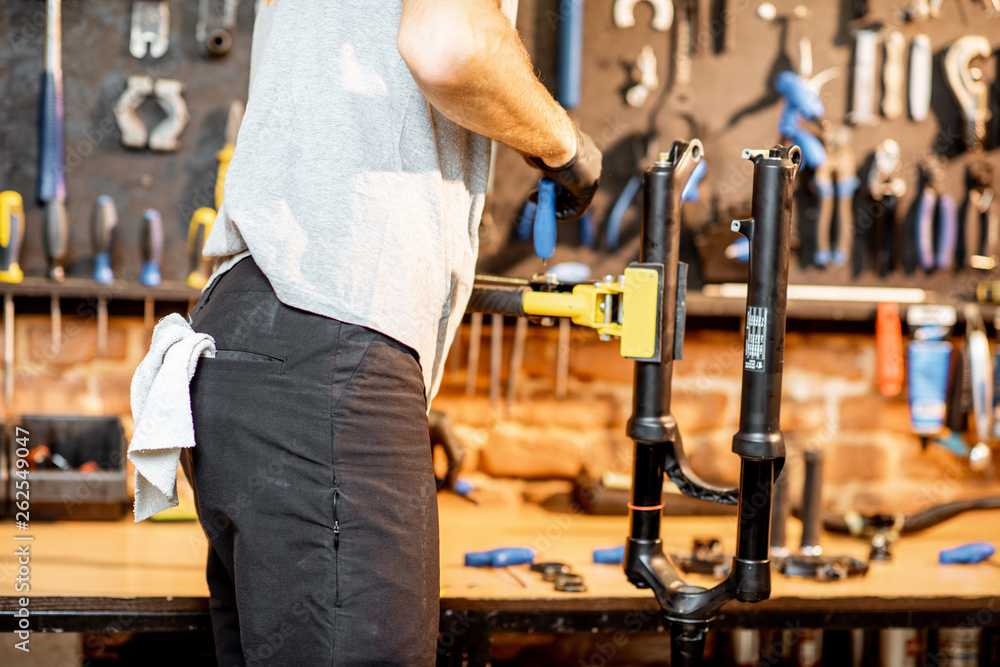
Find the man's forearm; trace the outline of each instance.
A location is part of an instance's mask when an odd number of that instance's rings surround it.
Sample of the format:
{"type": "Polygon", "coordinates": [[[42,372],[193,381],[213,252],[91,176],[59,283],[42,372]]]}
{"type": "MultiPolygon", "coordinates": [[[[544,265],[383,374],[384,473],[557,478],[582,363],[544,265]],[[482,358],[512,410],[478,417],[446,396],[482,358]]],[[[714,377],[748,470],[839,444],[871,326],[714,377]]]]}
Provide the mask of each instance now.
{"type": "Polygon", "coordinates": [[[530,60],[516,32],[493,0],[404,0],[398,42],[400,53],[410,69],[418,86],[431,104],[447,117],[464,127],[508,145],[525,154],[538,157],[554,167],[569,162],[576,150],[576,130],[571,120],[534,74],[530,60]]]}

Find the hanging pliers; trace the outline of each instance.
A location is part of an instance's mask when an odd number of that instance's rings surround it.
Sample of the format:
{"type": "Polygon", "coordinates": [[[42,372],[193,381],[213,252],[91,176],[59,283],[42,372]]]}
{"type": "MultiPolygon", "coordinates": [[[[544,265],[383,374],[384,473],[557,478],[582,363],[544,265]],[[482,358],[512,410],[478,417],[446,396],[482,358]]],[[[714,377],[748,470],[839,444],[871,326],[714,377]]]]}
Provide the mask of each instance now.
{"type": "Polygon", "coordinates": [[[991,270],[996,266],[998,247],[998,233],[996,217],[992,215],[990,208],[994,198],[992,165],[985,161],[979,161],[969,164],[967,172],[967,195],[962,207],[959,230],[958,249],[961,267],[970,267],[982,270],[991,270]]]}
{"type": "MultiPolygon", "coordinates": [[[[906,192],[906,183],[901,174],[901,150],[899,145],[894,139],[885,139],[876,148],[864,185],[866,195],[863,201],[863,207],[856,215],[856,223],[859,229],[871,229],[871,246],[875,272],[882,278],[895,269],[897,259],[896,246],[897,242],[896,225],[897,208],[899,200],[906,192]]],[[[864,264],[860,261],[856,266],[864,264]]]]}

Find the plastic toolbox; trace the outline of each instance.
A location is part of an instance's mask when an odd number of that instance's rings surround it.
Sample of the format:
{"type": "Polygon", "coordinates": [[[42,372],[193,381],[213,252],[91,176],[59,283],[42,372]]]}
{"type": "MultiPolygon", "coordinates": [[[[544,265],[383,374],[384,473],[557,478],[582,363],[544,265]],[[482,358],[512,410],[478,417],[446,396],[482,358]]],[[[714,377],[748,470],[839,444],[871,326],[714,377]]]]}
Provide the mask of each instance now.
{"type": "MultiPolygon", "coordinates": [[[[119,417],[102,417],[47,415],[23,415],[20,420],[19,437],[26,438],[32,461],[30,476],[30,520],[117,520],[128,511],[131,502],[126,483],[126,441],[119,417]]],[[[12,425],[6,432],[8,462],[13,460],[13,449],[18,446],[12,425]]],[[[8,474],[8,497],[13,498],[12,480],[8,474]]]]}

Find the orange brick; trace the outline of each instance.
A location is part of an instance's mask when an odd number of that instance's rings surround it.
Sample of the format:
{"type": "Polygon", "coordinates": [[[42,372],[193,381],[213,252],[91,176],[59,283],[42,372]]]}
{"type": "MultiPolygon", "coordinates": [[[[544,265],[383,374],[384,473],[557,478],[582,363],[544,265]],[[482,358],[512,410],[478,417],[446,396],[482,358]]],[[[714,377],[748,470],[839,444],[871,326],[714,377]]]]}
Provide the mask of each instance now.
{"type": "Polygon", "coordinates": [[[716,484],[727,486],[735,486],[739,479],[740,463],[740,457],[732,452],[732,433],[725,431],[706,431],[683,437],[684,449],[688,459],[694,472],[706,481],[716,484]]]}
{"type": "Polygon", "coordinates": [[[781,409],[780,421],[781,429],[786,433],[813,431],[821,430],[827,426],[826,407],[822,400],[809,400],[801,402],[783,399],[781,409]]]}
{"type": "Polygon", "coordinates": [[[570,359],[570,373],[581,380],[590,381],[601,380],[609,382],[632,385],[634,377],[634,363],[620,356],[620,346],[613,341],[605,342],[599,341],[582,345],[578,348],[571,350],[570,359]]]}
{"type": "Polygon", "coordinates": [[[674,372],[677,377],[694,377],[698,386],[708,389],[722,380],[738,380],[742,374],[743,346],[741,338],[737,333],[727,332],[711,332],[699,331],[686,334],[683,349],[683,358],[674,362],[674,372]]]}
{"type": "Polygon", "coordinates": [[[702,393],[682,391],[675,391],[672,396],[671,410],[682,432],[692,432],[720,428],[726,425],[726,410],[728,399],[726,395],[719,393],[702,393]]]}
{"type": "Polygon", "coordinates": [[[860,434],[859,442],[844,442],[849,436],[843,433],[835,446],[825,448],[826,456],[824,462],[824,484],[833,486],[850,481],[875,481],[890,478],[893,473],[890,466],[890,457],[887,443],[880,443],[874,433],[860,434]]]}
{"type": "Polygon", "coordinates": [[[853,430],[885,430],[904,433],[910,433],[910,423],[909,410],[906,400],[900,397],[884,397],[878,394],[864,396],[846,397],[840,402],[840,424],[844,427],[853,430]]]}
{"type": "Polygon", "coordinates": [[[108,414],[129,414],[131,409],[130,404],[130,387],[133,373],[114,372],[100,375],[97,379],[97,386],[104,411],[108,414]]]}
{"type": "Polygon", "coordinates": [[[909,451],[902,452],[902,464],[899,472],[900,476],[908,480],[960,480],[968,476],[968,468],[957,456],[946,450],[942,446],[930,443],[925,450],[921,448],[918,437],[914,437],[909,451]]]}
{"type": "Polygon", "coordinates": [[[553,398],[538,398],[531,400],[523,400],[511,405],[505,419],[518,422],[526,425],[563,427],[579,429],[607,429],[615,422],[616,406],[614,400],[607,396],[594,396],[586,399],[570,398],[561,400],[553,398]]]}
{"type": "Polygon", "coordinates": [[[863,377],[865,367],[873,357],[864,354],[873,350],[874,340],[873,336],[853,335],[807,334],[792,332],[787,335],[784,358],[784,368],[806,369],[830,377],[836,377],[855,380],[863,377]]]}
{"type": "MultiPolygon", "coordinates": [[[[58,366],[63,367],[88,362],[97,358],[97,330],[96,321],[85,318],[65,317],[62,324],[62,345],[57,348],[52,345],[51,324],[31,323],[21,329],[28,335],[28,348],[29,362],[34,366],[58,366]]],[[[125,359],[126,335],[125,327],[109,323],[105,359],[121,360],[125,359]]]]}
{"type": "Polygon", "coordinates": [[[443,412],[447,414],[452,424],[479,427],[491,426],[496,423],[498,416],[498,411],[490,407],[488,395],[482,394],[472,397],[466,397],[463,393],[449,392],[439,394],[432,403],[432,408],[443,412]]]}
{"type": "Polygon", "coordinates": [[[579,442],[579,434],[551,429],[528,429],[511,426],[495,429],[480,455],[480,468],[490,475],[529,478],[562,478],[571,479],[577,476],[584,467],[579,442]]]}
{"type": "Polygon", "coordinates": [[[19,415],[32,413],[51,414],[85,413],[86,383],[83,377],[36,373],[18,373],[15,377],[13,404],[7,414],[19,415]]]}

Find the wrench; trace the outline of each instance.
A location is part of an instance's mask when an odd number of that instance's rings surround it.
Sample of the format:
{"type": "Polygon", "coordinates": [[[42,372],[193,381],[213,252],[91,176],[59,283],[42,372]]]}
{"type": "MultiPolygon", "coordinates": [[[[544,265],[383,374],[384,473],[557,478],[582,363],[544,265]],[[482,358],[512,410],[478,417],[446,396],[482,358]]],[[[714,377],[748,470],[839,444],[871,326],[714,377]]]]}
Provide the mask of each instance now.
{"type": "Polygon", "coordinates": [[[950,88],[962,111],[963,122],[962,136],[967,148],[974,152],[982,152],[989,117],[988,88],[980,69],[972,67],[971,62],[974,57],[988,58],[991,54],[990,42],[986,37],[966,35],[957,39],[947,50],[944,61],[946,76],[950,88]]]}
{"type": "Polygon", "coordinates": [[[659,80],[657,72],[657,62],[653,48],[649,45],[644,45],[636,61],[636,66],[639,71],[639,82],[626,92],[626,100],[629,105],[635,107],[640,107],[646,102],[650,93],[659,86],[659,80]]]}
{"type": "Polygon", "coordinates": [[[232,46],[233,40],[232,36],[236,25],[236,16],[239,0],[200,0],[198,19],[196,26],[196,38],[198,42],[204,45],[210,55],[221,56],[229,52],[232,46]]]}
{"type": "Polygon", "coordinates": [[[898,31],[892,31],[885,37],[885,60],[883,68],[883,89],[882,112],[884,117],[891,120],[901,117],[903,112],[903,94],[906,48],[905,37],[898,31]]]}
{"type": "Polygon", "coordinates": [[[141,59],[146,56],[148,47],[149,56],[153,58],[160,58],[166,53],[169,42],[170,18],[168,5],[166,0],[134,0],[131,18],[130,51],[135,58],[141,59]]]}
{"type": "MultiPolygon", "coordinates": [[[[653,8],[654,13],[651,24],[654,29],[665,32],[671,27],[674,15],[673,3],[669,0],[647,0],[653,8]]],[[[627,28],[635,26],[634,7],[643,0],[615,0],[613,7],[613,16],[615,25],[619,28],[627,28]]]]}

